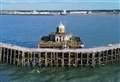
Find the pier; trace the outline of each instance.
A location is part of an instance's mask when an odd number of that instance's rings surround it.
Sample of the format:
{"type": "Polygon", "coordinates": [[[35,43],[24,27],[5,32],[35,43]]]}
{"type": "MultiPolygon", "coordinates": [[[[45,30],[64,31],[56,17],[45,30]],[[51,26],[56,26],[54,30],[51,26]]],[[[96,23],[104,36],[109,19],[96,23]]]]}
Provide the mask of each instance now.
{"type": "Polygon", "coordinates": [[[91,66],[102,65],[109,64],[120,63],[120,44],[115,44],[107,46],[104,46],[92,48],[72,49],[59,49],[41,48],[28,48],[15,45],[10,44],[0,43],[0,62],[2,63],[13,64],[19,66],[31,66],[46,67],[50,66],[52,67],[56,66],[61,67],[66,67],[64,66],[71,67],[80,67],[91,66]]]}

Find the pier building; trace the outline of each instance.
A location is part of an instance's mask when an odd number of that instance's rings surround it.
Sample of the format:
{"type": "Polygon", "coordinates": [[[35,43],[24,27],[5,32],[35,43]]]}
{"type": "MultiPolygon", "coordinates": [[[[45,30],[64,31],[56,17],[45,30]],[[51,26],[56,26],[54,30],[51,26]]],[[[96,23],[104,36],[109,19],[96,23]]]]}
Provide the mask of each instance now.
{"type": "Polygon", "coordinates": [[[80,48],[84,47],[83,44],[83,43],[79,37],[72,35],[72,34],[65,31],[65,27],[61,22],[59,26],[57,26],[56,32],[53,32],[51,33],[47,36],[43,36],[39,42],[38,43],[38,48],[80,48]]]}

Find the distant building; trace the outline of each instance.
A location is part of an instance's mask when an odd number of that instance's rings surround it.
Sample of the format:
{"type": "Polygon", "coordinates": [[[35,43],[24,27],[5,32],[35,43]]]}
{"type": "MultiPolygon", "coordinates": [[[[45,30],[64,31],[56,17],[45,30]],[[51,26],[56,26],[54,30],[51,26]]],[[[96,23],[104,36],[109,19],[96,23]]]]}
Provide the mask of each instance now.
{"type": "Polygon", "coordinates": [[[38,14],[40,13],[35,10],[33,10],[32,14],[38,14]]]}
{"type": "Polygon", "coordinates": [[[87,14],[87,11],[79,11],[75,10],[77,11],[71,11],[70,14],[87,14]]]}

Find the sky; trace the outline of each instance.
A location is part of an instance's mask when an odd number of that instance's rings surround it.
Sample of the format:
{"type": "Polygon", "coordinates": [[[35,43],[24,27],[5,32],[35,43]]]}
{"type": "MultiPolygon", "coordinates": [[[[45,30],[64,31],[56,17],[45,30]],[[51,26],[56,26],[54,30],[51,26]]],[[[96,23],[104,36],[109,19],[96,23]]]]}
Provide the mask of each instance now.
{"type": "Polygon", "coordinates": [[[0,0],[0,9],[15,10],[52,10],[56,9],[54,10],[65,9],[63,10],[68,9],[74,9],[72,10],[77,9],[120,9],[120,0],[0,0]]]}

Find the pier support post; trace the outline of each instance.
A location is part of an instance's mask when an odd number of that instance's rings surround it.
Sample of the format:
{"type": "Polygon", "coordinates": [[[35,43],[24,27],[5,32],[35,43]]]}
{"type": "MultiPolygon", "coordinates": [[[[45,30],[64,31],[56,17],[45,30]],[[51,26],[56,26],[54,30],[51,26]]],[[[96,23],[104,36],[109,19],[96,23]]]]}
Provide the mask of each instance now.
{"type": "Polygon", "coordinates": [[[75,55],[75,67],[79,66],[78,65],[78,52],[76,52],[75,55]]]}
{"type": "Polygon", "coordinates": [[[4,62],[5,60],[5,48],[2,48],[2,53],[3,51],[2,56],[2,63],[6,63],[4,62]]]}
{"type": "Polygon", "coordinates": [[[8,52],[8,48],[6,48],[6,62],[8,65],[8,57],[9,53],[8,52]]]}
{"type": "Polygon", "coordinates": [[[54,65],[55,63],[55,59],[56,61],[55,56],[55,52],[52,52],[52,66],[56,66],[54,65]]]}
{"type": "Polygon", "coordinates": [[[98,58],[98,63],[100,66],[101,62],[101,56],[102,52],[98,52],[98,56],[99,60],[98,58]]]}
{"type": "Polygon", "coordinates": [[[68,63],[69,68],[71,64],[70,65],[71,61],[71,57],[70,56],[71,52],[66,52],[69,53],[69,59],[68,60],[69,62],[68,63]]]}
{"type": "Polygon", "coordinates": [[[25,66],[25,53],[26,52],[22,51],[22,66],[25,66]]]}
{"type": "Polygon", "coordinates": [[[95,65],[95,53],[93,51],[92,58],[92,67],[96,66],[95,65]]]}
{"type": "Polygon", "coordinates": [[[41,53],[39,51],[38,56],[38,61],[40,67],[41,65],[41,53]]]}
{"type": "Polygon", "coordinates": [[[57,68],[59,64],[58,63],[58,54],[59,53],[55,52],[56,58],[56,62],[55,63],[57,66],[57,68]]]}
{"type": "Polygon", "coordinates": [[[2,47],[0,47],[0,64],[1,62],[2,58],[1,60],[2,56],[2,47]]]}
{"type": "Polygon", "coordinates": [[[36,65],[35,60],[36,62],[35,53],[34,51],[32,54],[33,56],[32,60],[33,58],[32,65],[33,66],[35,66],[36,65]]]}
{"type": "Polygon", "coordinates": [[[118,51],[118,63],[120,63],[120,48],[116,51],[118,51]]]}
{"type": "Polygon", "coordinates": [[[53,66],[57,66],[55,65],[56,63],[56,55],[54,51],[53,54],[53,66]]]}
{"type": "Polygon", "coordinates": [[[118,64],[119,62],[119,58],[118,49],[115,49],[115,60],[118,64]]]}
{"type": "Polygon", "coordinates": [[[10,64],[12,64],[12,49],[10,49],[10,64]]]}
{"type": "Polygon", "coordinates": [[[30,52],[26,53],[28,54],[27,66],[30,66],[30,52]]]}
{"type": "Polygon", "coordinates": [[[48,60],[47,56],[47,52],[45,52],[45,67],[47,67],[48,63],[47,58],[48,60]]]}
{"type": "Polygon", "coordinates": [[[113,60],[114,55],[113,51],[114,53],[114,49],[112,49],[111,52],[111,64],[115,63],[114,62],[114,58],[113,60]]]}
{"type": "Polygon", "coordinates": [[[20,51],[18,51],[17,60],[17,66],[20,65],[20,54],[21,56],[20,51]]]}
{"type": "Polygon", "coordinates": [[[51,66],[53,66],[53,61],[54,57],[53,56],[53,52],[51,52],[51,59],[50,57],[51,66]]]}
{"type": "Polygon", "coordinates": [[[87,59],[87,66],[89,66],[89,58],[90,60],[89,55],[91,54],[87,53],[86,52],[87,57],[86,61],[87,59]]]}
{"type": "Polygon", "coordinates": [[[83,53],[81,53],[80,63],[82,64],[80,64],[82,68],[83,66],[83,53]]]}
{"type": "Polygon", "coordinates": [[[114,58],[116,59],[113,59],[117,62],[115,63],[118,63],[117,56],[117,51],[116,53],[117,49],[115,49],[114,52],[114,58]]]}
{"type": "Polygon", "coordinates": [[[108,55],[108,49],[106,52],[106,64],[108,64],[108,57],[109,53],[108,55]]]}
{"type": "Polygon", "coordinates": [[[13,60],[14,58],[13,64],[15,64],[16,58],[16,51],[14,49],[14,54],[13,54],[14,56],[13,60]]]}
{"type": "Polygon", "coordinates": [[[62,67],[64,67],[64,52],[62,52],[62,67]]]}

